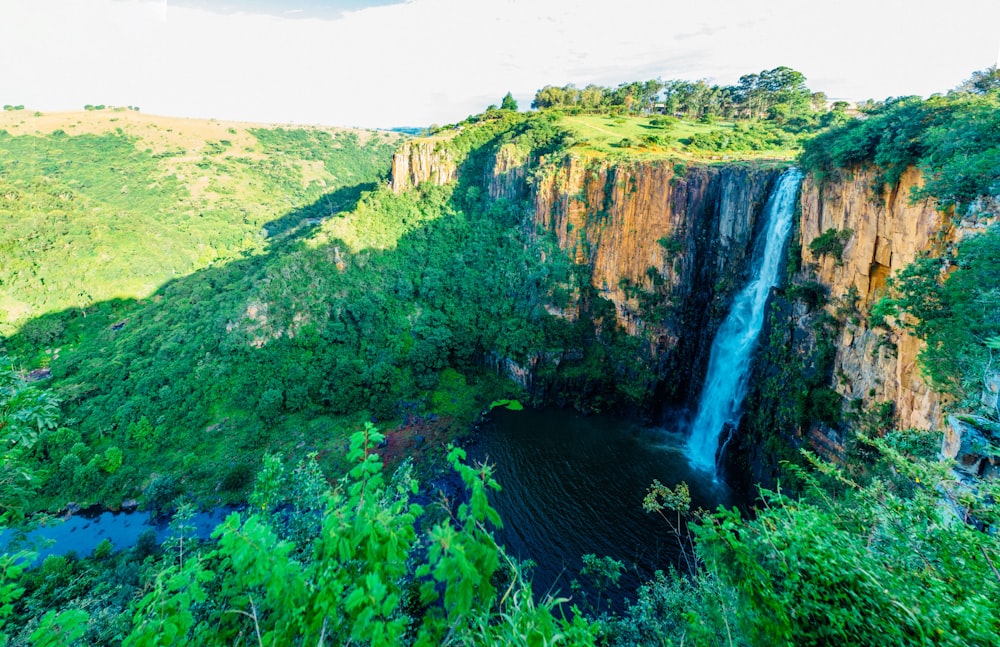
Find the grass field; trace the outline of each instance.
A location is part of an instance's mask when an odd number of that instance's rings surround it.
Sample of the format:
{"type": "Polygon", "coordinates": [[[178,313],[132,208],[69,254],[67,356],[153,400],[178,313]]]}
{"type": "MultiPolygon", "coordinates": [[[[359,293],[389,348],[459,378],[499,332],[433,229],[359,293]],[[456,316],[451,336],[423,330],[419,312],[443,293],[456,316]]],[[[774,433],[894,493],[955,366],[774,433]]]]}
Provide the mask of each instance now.
{"type": "Polygon", "coordinates": [[[728,160],[792,159],[799,153],[799,147],[766,148],[762,150],[705,151],[688,145],[695,135],[727,134],[735,132],[736,125],[731,122],[702,123],[684,120],[673,120],[666,128],[653,125],[649,116],[568,115],[562,118],[561,124],[571,130],[579,138],[574,150],[588,156],[624,156],[641,158],[662,157],[698,160],[728,160]]]}

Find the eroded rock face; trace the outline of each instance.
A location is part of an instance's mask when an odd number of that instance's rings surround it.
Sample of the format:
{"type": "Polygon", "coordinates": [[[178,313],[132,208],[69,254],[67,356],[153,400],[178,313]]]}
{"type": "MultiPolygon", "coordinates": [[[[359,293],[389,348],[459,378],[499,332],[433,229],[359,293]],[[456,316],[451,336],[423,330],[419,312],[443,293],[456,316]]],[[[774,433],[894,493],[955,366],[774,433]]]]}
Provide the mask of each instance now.
{"type": "Polygon", "coordinates": [[[391,171],[391,188],[397,194],[409,188],[418,186],[426,181],[441,186],[457,178],[457,166],[451,153],[446,149],[441,147],[433,140],[415,140],[404,143],[393,156],[391,171]]]}
{"type": "MultiPolygon", "coordinates": [[[[743,282],[763,207],[781,168],[689,167],[664,160],[613,162],[569,156],[555,160],[537,159],[515,144],[503,144],[485,165],[459,169],[447,147],[435,140],[414,140],[403,145],[393,158],[391,186],[397,193],[425,182],[444,184],[475,167],[483,170],[481,190],[493,200],[506,200],[526,207],[536,232],[550,231],[571,260],[588,268],[595,294],[613,304],[616,322],[630,335],[643,339],[643,357],[670,369],[658,372],[681,382],[698,381],[698,367],[703,364],[715,329],[724,316],[732,295],[743,282]]],[[[593,304],[577,290],[571,289],[568,303],[548,303],[543,306],[553,315],[573,320],[593,304]]],[[[531,384],[529,366],[515,368],[502,362],[497,365],[519,383],[531,384]]]]}
{"type": "Polygon", "coordinates": [[[961,418],[950,414],[945,425],[941,456],[948,460],[954,460],[956,472],[965,477],[995,477],[1000,458],[995,453],[996,434],[992,433],[997,425],[981,417],[969,416],[961,418]]]}
{"type": "Polygon", "coordinates": [[[920,374],[917,358],[923,343],[899,328],[890,331],[869,329],[864,316],[873,302],[885,294],[886,279],[911,263],[920,253],[942,247],[956,236],[950,216],[937,210],[932,201],[910,202],[911,189],[921,184],[920,172],[911,168],[905,172],[896,188],[882,191],[873,189],[874,172],[860,170],[818,186],[811,176],[803,183],[801,227],[803,265],[814,265],[816,278],[830,288],[831,304],[827,310],[846,319],[837,347],[835,373],[838,377],[836,388],[845,398],[862,400],[866,405],[876,402],[894,401],[899,426],[928,429],[941,428],[943,403],[940,395],[931,390],[920,374]],[[815,258],[808,244],[829,229],[851,232],[840,260],[829,254],[815,258]]]}
{"type": "Polygon", "coordinates": [[[676,305],[700,288],[716,292],[714,282],[742,273],[752,245],[756,221],[778,172],[772,169],[710,168],[679,169],[666,162],[638,162],[614,164],[570,158],[541,176],[535,183],[535,224],[555,233],[560,246],[577,263],[592,267],[592,283],[602,296],[615,304],[618,321],[630,334],[637,334],[643,327],[661,322],[643,321],[635,291],[666,287],[676,305]]]}

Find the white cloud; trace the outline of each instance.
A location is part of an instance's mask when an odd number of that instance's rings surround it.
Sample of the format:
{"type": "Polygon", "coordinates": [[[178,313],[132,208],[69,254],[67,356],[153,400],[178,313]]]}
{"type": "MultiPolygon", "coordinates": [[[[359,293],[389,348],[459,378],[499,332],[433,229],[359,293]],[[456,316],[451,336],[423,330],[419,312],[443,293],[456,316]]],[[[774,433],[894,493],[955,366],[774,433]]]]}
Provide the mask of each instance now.
{"type": "Polygon", "coordinates": [[[416,125],[454,121],[497,101],[508,90],[525,100],[546,83],[616,83],[637,78],[705,78],[732,83],[742,74],[786,64],[805,73],[812,88],[839,97],[865,98],[946,91],[975,70],[992,64],[999,44],[1000,3],[954,0],[942,8],[916,10],[912,2],[845,0],[838,4],[779,1],[705,0],[699,3],[652,0],[618,0],[613,4],[563,0],[419,0],[349,12],[336,21],[238,13],[222,15],[157,0],[0,0],[0,38],[6,53],[0,61],[0,101],[42,109],[79,108],[86,102],[141,106],[145,112],[253,120],[376,126],[416,125]]]}

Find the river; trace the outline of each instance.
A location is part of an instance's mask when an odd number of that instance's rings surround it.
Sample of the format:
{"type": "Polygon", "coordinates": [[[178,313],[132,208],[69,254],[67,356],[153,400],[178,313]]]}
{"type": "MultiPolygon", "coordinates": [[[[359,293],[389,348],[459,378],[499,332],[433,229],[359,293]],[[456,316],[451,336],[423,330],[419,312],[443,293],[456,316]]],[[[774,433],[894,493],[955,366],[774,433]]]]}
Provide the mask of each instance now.
{"type": "MultiPolygon", "coordinates": [[[[4,551],[27,549],[36,553],[35,564],[40,564],[48,555],[59,555],[74,552],[81,557],[89,556],[100,543],[106,539],[111,542],[115,550],[130,548],[135,544],[142,533],[149,531],[153,533],[160,544],[172,533],[167,520],[154,521],[146,511],[124,512],[105,512],[84,512],[63,518],[56,517],[37,522],[36,526],[22,536],[11,529],[0,531],[0,548],[4,551]]],[[[193,531],[199,538],[206,539],[234,508],[226,506],[207,512],[195,514],[190,521],[193,531]]]]}

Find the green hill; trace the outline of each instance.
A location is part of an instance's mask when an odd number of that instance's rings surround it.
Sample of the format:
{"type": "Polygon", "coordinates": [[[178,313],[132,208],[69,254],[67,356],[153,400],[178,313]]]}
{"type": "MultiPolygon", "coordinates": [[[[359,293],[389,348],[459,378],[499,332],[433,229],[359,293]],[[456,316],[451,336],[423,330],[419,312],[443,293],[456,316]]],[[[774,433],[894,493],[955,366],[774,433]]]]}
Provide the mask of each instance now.
{"type": "Polygon", "coordinates": [[[265,127],[244,124],[152,117],[132,112],[91,112],[32,116],[19,112],[0,113],[0,250],[4,264],[0,289],[0,334],[8,334],[39,315],[71,308],[81,309],[112,298],[146,298],[166,282],[215,264],[266,250],[269,237],[351,206],[349,199],[334,200],[336,190],[357,193],[379,179],[398,140],[398,135],[338,129],[265,127]],[[293,211],[301,221],[280,220],[293,211]]]}

